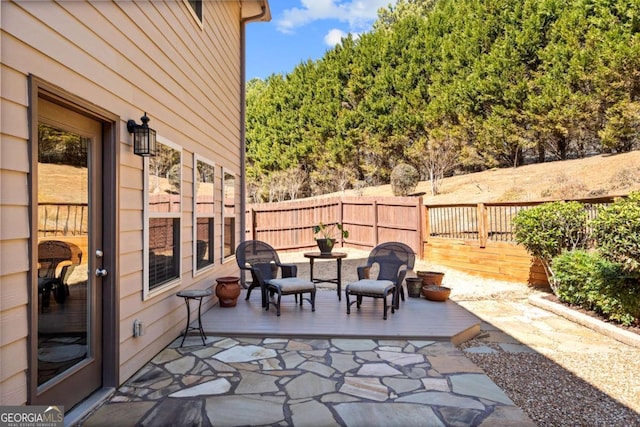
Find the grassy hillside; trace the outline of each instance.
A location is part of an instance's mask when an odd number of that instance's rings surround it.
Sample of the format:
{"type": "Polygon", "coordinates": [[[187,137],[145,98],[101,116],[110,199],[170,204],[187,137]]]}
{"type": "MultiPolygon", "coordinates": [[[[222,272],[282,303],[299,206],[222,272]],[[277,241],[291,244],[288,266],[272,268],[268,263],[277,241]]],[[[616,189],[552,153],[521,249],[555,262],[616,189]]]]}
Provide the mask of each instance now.
{"type": "MultiPolygon", "coordinates": [[[[419,183],[416,189],[416,195],[422,195],[426,204],[471,203],[487,202],[532,201],[551,199],[594,197],[601,195],[623,195],[635,190],[640,192],[640,150],[628,153],[611,155],[601,155],[588,158],[528,165],[516,168],[493,169],[477,173],[455,176],[444,179],[441,189],[442,193],[437,196],[431,196],[430,182],[426,181],[419,183]]],[[[83,200],[76,200],[76,192],[65,190],[71,188],[84,188],[86,184],[86,169],[49,164],[40,165],[42,179],[48,182],[54,181],[55,185],[49,188],[66,189],[62,192],[48,191],[39,195],[41,201],[52,202],[87,202],[83,200]]],[[[369,187],[359,191],[351,190],[346,191],[345,195],[386,196],[393,196],[390,185],[369,187]]]]}
{"type": "MultiPolygon", "coordinates": [[[[429,181],[420,182],[416,189],[416,195],[422,195],[426,204],[468,203],[522,201],[534,201],[552,199],[595,197],[602,195],[623,195],[635,190],[640,190],[640,151],[610,155],[601,155],[588,158],[528,165],[515,168],[494,169],[476,173],[445,178],[441,187],[441,195],[431,197],[431,190],[429,181]]],[[[390,184],[376,187],[369,187],[360,191],[352,190],[347,191],[346,195],[385,196],[393,196],[390,184]]]]}

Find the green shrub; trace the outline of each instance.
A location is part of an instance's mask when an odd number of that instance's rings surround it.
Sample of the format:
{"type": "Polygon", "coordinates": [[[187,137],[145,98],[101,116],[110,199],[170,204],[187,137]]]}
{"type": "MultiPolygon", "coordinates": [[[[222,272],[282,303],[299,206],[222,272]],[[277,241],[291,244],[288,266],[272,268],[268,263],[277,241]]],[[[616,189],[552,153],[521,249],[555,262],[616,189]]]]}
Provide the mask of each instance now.
{"type": "Polygon", "coordinates": [[[634,272],[640,272],[640,192],[633,192],[628,197],[618,199],[608,207],[601,210],[592,222],[593,232],[599,250],[605,258],[622,263],[627,271],[634,272]]]}
{"type": "Polygon", "coordinates": [[[555,269],[555,278],[557,285],[557,295],[562,301],[589,309],[593,309],[592,301],[594,300],[594,296],[588,294],[589,290],[594,288],[593,281],[597,280],[595,274],[598,270],[596,263],[602,260],[598,256],[583,250],[575,250],[577,251],[565,252],[555,257],[553,261],[555,269]]]}
{"type": "Polygon", "coordinates": [[[559,255],[564,251],[586,248],[588,240],[587,225],[587,214],[582,204],[578,202],[552,202],[539,205],[529,209],[519,211],[513,221],[516,241],[525,247],[529,253],[540,259],[545,269],[552,290],[556,293],[556,287],[552,265],[553,258],[559,255]]]}
{"type": "Polygon", "coordinates": [[[640,320],[640,282],[638,277],[630,276],[624,270],[622,265],[603,258],[598,252],[588,252],[584,250],[576,250],[563,253],[553,259],[558,298],[563,301],[602,314],[607,318],[624,325],[630,325],[637,324],[640,320]]]}
{"type": "Polygon", "coordinates": [[[392,191],[395,196],[406,196],[414,192],[420,178],[419,174],[415,167],[402,163],[395,167],[392,171],[390,179],[392,191]]]}

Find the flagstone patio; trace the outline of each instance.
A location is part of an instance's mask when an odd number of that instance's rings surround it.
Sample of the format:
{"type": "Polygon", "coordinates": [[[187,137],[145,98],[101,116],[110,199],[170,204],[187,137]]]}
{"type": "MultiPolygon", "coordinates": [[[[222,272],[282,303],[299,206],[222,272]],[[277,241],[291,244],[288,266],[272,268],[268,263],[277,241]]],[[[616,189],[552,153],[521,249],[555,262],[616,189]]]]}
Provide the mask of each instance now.
{"type": "Polygon", "coordinates": [[[180,340],[175,341],[117,391],[111,399],[84,422],[84,426],[128,425],[165,426],[195,425],[200,426],[285,425],[296,426],[480,426],[535,425],[488,377],[451,343],[427,340],[343,338],[323,339],[225,337],[209,336],[204,347],[198,336],[189,336],[183,348],[178,347],[180,340]]]}

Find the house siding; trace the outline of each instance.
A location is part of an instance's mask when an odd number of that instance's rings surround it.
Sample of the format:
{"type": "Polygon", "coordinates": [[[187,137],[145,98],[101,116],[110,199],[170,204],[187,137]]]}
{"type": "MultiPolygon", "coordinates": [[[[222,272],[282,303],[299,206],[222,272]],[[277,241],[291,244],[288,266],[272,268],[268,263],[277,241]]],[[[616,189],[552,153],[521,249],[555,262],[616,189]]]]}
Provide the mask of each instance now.
{"type": "MultiPolygon", "coordinates": [[[[180,334],[186,320],[184,302],[173,294],[181,288],[211,288],[215,277],[238,273],[235,260],[220,261],[221,209],[216,212],[216,262],[213,269],[194,277],[192,273],[192,173],[194,152],[216,163],[216,197],[220,197],[222,167],[239,175],[242,169],[240,162],[241,113],[240,38],[242,12],[240,3],[224,1],[203,2],[203,27],[196,23],[185,2],[168,0],[149,2],[1,2],[2,84],[0,107],[2,114],[0,170],[0,296],[0,405],[26,404],[28,400],[27,381],[29,297],[29,198],[28,177],[30,167],[28,78],[32,75],[119,118],[119,167],[118,211],[119,271],[115,272],[119,288],[119,383],[123,382],[180,334]],[[180,286],[146,300],[142,298],[143,270],[143,159],[132,153],[131,138],[126,129],[127,119],[139,120],[145,110],[159,136],[181,146],[183,155],[181,238],[181,281],[180,286]],[[146,323],[145,335],[134,338],[132,332],[134,318],[146,323]]],[[[205,305],[209,308],[216,300],[211,298],[205,305]]]]}

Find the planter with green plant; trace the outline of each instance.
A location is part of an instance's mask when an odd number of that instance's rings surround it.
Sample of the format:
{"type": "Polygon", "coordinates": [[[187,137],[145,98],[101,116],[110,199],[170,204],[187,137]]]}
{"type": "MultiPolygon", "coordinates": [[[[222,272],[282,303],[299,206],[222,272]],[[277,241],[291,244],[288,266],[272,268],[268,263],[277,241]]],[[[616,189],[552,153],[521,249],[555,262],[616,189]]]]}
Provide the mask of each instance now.
{"type": "Polygon", "coordinates": [[[340,238],[345,239],[349,237],[349,232],[345,229],[341,223],[325,224],[322,222],[313,227],[313,232],[321,254],[331,254],[333,248],[337,239],[340,238]]]}

